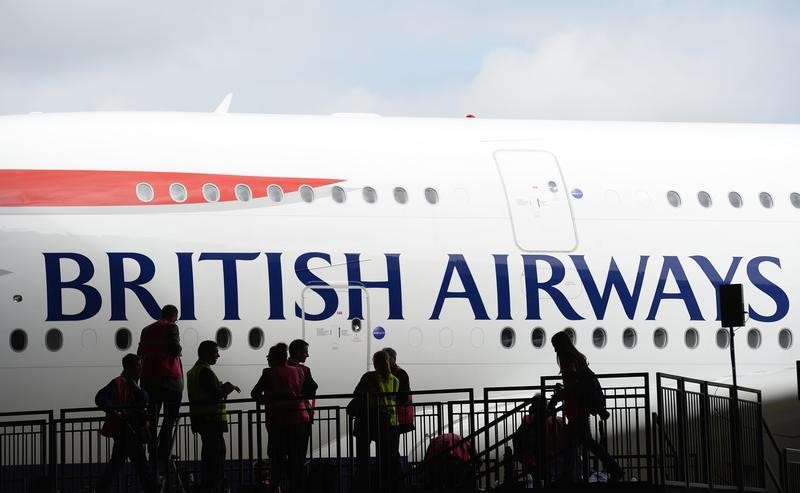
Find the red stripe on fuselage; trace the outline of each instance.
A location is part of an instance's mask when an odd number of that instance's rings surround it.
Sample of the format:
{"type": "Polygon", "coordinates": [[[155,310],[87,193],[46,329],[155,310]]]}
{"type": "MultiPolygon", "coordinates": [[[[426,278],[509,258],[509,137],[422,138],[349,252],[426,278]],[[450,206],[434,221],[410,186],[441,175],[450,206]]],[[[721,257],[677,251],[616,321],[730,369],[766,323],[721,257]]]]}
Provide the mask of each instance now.
{"type": "Polygon", "coordinates": [[[318,187],[343,181],[338,179],[278,177],[169,172],[69,170],[0,170],[0,207],[59,206],[132,206],[177,204],[170,196],[169,189],[174,182],[186,186],[187,198],[182,204],[207,203],[201,190],[206,183],[218,186],[220,196],[219,202],[236,201],[235,186],[241,183],[250,187],[253,199],[267,197],[267,187],[272,184],[279,185],[285,193],[296,192],[301,185],[318,187]],[[154,189],[154,199],[149,202],[143,202],[136,196],[136,188],[139,183],[149,183],[154,189]]]}

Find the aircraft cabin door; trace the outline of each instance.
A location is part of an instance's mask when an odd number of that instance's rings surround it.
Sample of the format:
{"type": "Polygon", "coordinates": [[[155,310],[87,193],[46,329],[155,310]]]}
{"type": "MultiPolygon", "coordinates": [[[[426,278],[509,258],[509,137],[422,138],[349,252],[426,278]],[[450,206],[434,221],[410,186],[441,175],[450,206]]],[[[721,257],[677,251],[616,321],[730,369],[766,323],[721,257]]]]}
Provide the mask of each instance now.
{"type": "Polygon", "coordinates": [[[371,368],[370,351],[370,327],[369,300],[367,290],[362,287],[345,285],[309,286],[302,291],[302,302],[303,318],[302,338],[308,342],[310,347],[308,364],[319,387],[319,394],[351,393],[363,373],[371,368]],[[324,296],[338,298],[338,307],[330,318],[319,320],[309,320],[306,314],[317,314],[323,311],[325,305],[324,296]],[[349,319],[351,295],[360,301],[362,318],[349,319]]]}
{"type": "Polygon", "coordinates": [[[505,190],[515,242],[522,251],[573,251],[577,245],[577,237],[567,192],[558,162],[553,154],[543,151],[500,150],[493,154],[505,190]]]}

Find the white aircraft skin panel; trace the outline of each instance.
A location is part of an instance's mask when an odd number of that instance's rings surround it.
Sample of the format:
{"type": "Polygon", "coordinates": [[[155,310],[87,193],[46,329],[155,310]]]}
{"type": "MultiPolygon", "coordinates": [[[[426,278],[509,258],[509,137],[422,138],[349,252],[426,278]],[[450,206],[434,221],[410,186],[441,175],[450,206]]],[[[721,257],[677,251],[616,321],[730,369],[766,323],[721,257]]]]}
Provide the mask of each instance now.
{"type": "MultiPolygon", "coordinates": [[[[185,368],[194,363],[197,344],[225,326],[233,332],[233,345],[222,353],[218,373],[247,390],[256,382],[268,345],[300,336],[304,324],[293,313],[305,286],[295,273],[295,261],[304,254],[320,251],[331,259],[313,258],[302,266],[329,284],[348,283],[347,254],[356,254],[363,281],[388,281],[388,254],[398,254],[402,319],[391,319],[389,289],[368,287],[370,326],[364,330],[362,369],[343,365],[342,350],[314,331],[337,317],[308,324],[309,362],[325,393],[351,391],[372,350],[394,346],[415,388],[475,387],[537,383],[540,376],[558,373],[549,337],[565,327],[574,327],[580,347],[596,372],[659,371],[729,382],[729,351],[716,347],[715,290],[699,262],[708,262],[722,277],[742,257],[730,281],[744,284],[745,299],[763,319],[785,308],[786,312],[775,321],[751,320],[736,336],[739,383],[760,388],[772,403],[795,396],[794,362],[800,358],[798,319],[793,303],[798,293],[800,237],[794,229],[800,213],[788,200],[796,177],[798,126],[601,123],[186,114],[104,114],[38,115],[0,118],[0,169],[43,169],[140,171],[339,179],[348,196],[343,204],[333,203],[330,184],[315,188],[315,202],[305,203],[292,191],[278,204],[262,198],[243,202],[124,207],[0,207],[0,269],[11,272],[0,277],[0,376],[8,393],[25,398],[4,403],[4,410],[90,406],[95,391],[117,373],[123,353],[135,350],[141,328],[153,320],[133,293],[125,289],[125,320],[112,320],[110,253],[137,253],[151,260],[156,270],[146,289],[159,304],[182,302],[178,253],[191,254],[195,320],[181,320],[185,368]],[[577,239],[576,249],[568,252],[522,252],[516,243],[501,180],[492,156],[498,150],[548,151],[557,158],[567,190],[577,239]],[[87,284],[98,290],[103,305],[87,320],[48,322],[45,253],[76,253],[90,260],[95,272],[87,284]],[[541,313],[529,320],[524,255],[546,255],[565,269],[558,290],[582,320],[570,320],[545,289],[536,291],[541,313]],[[584,262],[602,294],[612,257],[626,286],[634,287],[639,266],[646,260],[639,299],[630,317],[617,291],[612,291],[603,317],[598,317],[573,257],[584,262]],[[222,261],[198,259],[202,253],[256,253],[254,260],[237,260],[238,320],[224,320],[226,304],[222,261]],[[283,319],[271,319],[269,253],[280,254],[283,319]],[[470,273],[487,321],[467,298],[447,297],[433,318],[441,288],[453,294],[468,291],[462,274],[470,273]],[[692,320],[686,300],[668,297],[680,292],[678,267],[683,270],[703,320],[692,320]],[[495,255],[507,256],[509,299],[500,302],[495,255]],[[45,332],[54,326],[64,331],[64,348],[53,352],[44,347],[45,332]],[[28,348],[17,354],[7,344],[15,327],[27,330],[28,348]],[[120,327],[130,328],[134,345],[124,352],[115,348],[114,333],[120,327]],[[247,333],[253,326],[264,329],[266,341],[259,351],[247,346],[247,333]],[[795,343],[788,351],[778,347],[778,332],[786,326],[794,332],[795,343]],[[624,349],[621,335],[627,326],[638,330],[637,348],[624,349]],[[531,347],[532,328],[544,327],[548,341],[543,349],[531,347]],[[668,346],[660,350],[653,345],[653,331],[660,326],[668,330],[668,346]],[[603,350],[592,346],[592,330],[603,327],[609,340],[603,350]],[[502,328],[515,328],[516,344],[508,350],[500,345],[502,328]],[[701,340],[696,350],[685,347],[684,331],[696,327],[701,340]],[[750,349],[746,333],[753,326],[762,331],[762,347],[750,349]],[[736,210],[728,202],[728,191],[740,192],[746,206],[736,210]],[[392,190],[400,185],[409,193],[408,204],[396,204],[392,190]],[[696,200],[700,189],[710,192],[714,205],[706,210],[696,200]],[[365,185],[376,189],[378,202],[367,204],[360,193],[365,185]],[[670,207],[665,196],[670,189],[681,193],[682,207],[670,207]],[[765,210],[757,200],[763,190],[773,195],[775,207],[765,210]],[[777,286],[789,302],[783,307],[763,287],[777,286]],[[441,200],[435,206],[425,202],[424,189],[435,187],[441,200]],[[377,340],[365,331],[379,325],[385,329],[385,339],[377,340]],[[454,271],[453,255],[462,255],[466,271],[454,271]],[[658,292],[663,295],[653,320],[647,320],[658,292]],[[752,269],[769,282],[756,287],[752,269]],[[778,258],[781,266],[756,258],[778,258]]],[[[72,289],[63,289],[62,312],[76,314],[86,305],[83,295],[72,289]]],[[[60,275],[65,282],[80,274],[76,263],[63,259],[60,275]]],[[[123,261],[125,280],[135,279],[142,270],[129,258],[123,261]]],[[[540,259],[536,272],[544,284],[554,272],[540,259]]],[[[326,305],[312,294],[306,310],[316,313],[326,305]]]]}

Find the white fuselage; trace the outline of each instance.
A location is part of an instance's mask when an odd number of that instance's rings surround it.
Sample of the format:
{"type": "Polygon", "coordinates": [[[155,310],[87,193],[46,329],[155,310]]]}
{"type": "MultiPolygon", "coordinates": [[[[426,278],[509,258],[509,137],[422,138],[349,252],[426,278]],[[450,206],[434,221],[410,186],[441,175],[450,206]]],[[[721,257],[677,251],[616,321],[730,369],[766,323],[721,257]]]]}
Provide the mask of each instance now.
{"type": "MultiPolygon", "coordinates": [[[[140,329],[152,321],[152,307],[170,303],[180,307],[184,368],[194,364],[197,344],[227,327],[233,338],[218,363],[217,374],[247,390],[257,381],[269,345],[303,336],[310,344],[309,365],[323,393],[349,392],[367,367],[370,353],[384,346],[394,346],[416,389],[536,384],[541,376],[559,372],[548,338],[569,326],[595,372],[659,371],[730,383],[730,353],[717,345],[718,316],[715,282],[742,283],[750,319],[735,339],[739,384],[763,389],[768,401],[794,398],[799,340],[781,348],[779,333],[800,337],[798,312],[793,303],[800,292],[800,211],[789,196],[800,191],[800,126],[779,125],[662,124],[499,121],[357,117],[307,117],[203,114],[111,114],[13,116],[0,118],[0,170],[58,170],[150,172],[333,180],[313,188],[313,201],[305,202],[298,192],[286,192],[279,203],[254,186],[253,200],[162,204],[83,205],[27,204],[24,190],[0,190],[15,201],[0,207],[0,363],[6,410],[90,406],[95,391],[118,372],[122,355],[135,351],[140,329]],[[62,331],[63,347],[52,351],[44,344],[49,329],[62,331]],[[28,335],[25,350],[13,351],[9,343],[16,328],[28,335]],[[132,331],[131,347],[119,350],[115,339],[120,327],[132,331]],[[546,343],[540,349],[531,344],[534,328],[543,329],[546,343]],[[625,328],[636,330],[635,348],[622,344],[625,328]],[[684,335],[692,327],[699,335],[697,347],[688,347],[684,335]],[[748,330],[756,328],[761,336],[759,348],[748,345],[748,330]],[[264,341],[251,348],[250,330],[261,328],[264,341]],[[343,187],[347,199],[341,204],[332,198],[333,186],[343,187]],[[668,191],[679,192],[683,204],[676,208],[667,201],[668,191]],[[606,334],[603,347],[595,347],[593,334],[598,327],[606,334]],[[665,329],[666,347],[655,346],[654,331],[665,329]],[[762,191],[770,194],[775,204],[769,209],[759,202],[762,191]],[[742,196],[742,208],[729,204],[730,191],[742,196]],[[701,190],[711,195],[710,208],[697,202],[701,190]],[[365,186],[376,190],[376,202],[365,201],[365,186]],[[426,188],[435,190],[439,202],[426,201],[426,188]],[[352,318],[363,319],[361,332],[353,332],[352,318]]],[[[74,197],[97,191],[89,180],[65,182],[60,193],[74,197]]],[[[187,186],[188,197],[197,198],[202,191],[187,186]]],[[[155,187],[156,198],[169,192],[155,187]]]]}

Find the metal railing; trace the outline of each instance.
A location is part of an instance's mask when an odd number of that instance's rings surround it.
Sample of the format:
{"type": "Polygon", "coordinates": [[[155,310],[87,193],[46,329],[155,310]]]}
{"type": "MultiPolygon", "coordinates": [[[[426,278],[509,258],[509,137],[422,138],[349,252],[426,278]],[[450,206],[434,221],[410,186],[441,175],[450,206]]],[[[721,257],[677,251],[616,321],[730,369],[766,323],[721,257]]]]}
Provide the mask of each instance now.
{"type": "Polygon", "coordinates": [[[738,427],[731,415],[735,412],[733,386],[660,373],[657,373],[657,398],[660,421],[659,446],[659,469],[662,484],[718,489],[737,488],[740,481],[741,488],[756,491],[765,490],[763,437],[761,431],[762,416],[760,391],[743,387],[738,387],[738,427]]]}
{"type": "Polygon", "coordinates": [[[12,412],[0,413],[0,491],[34,491],[54,488],[50,482],[54,475],[51,468],[55,463],[50,455],[54,452],[55,435],[52,431],[53,411],[31,411],[29,412],[12,412]]]}
{"type": "MultiPolygon", "coordinates": [[[[607,420],[591,417],[592,434],[624,468],[626,481],[732,490],[737,483],[731,436],[736,431],[742,444],[739,467],[745,490],[764,490],[765,476],[760,392],[740,387],[738,398],[740,427],[733,431],[731,417],[732,399],[730,386],[657,373],[656,386],[658,413],[651,412],[648,374],[599,374],[610,416],[607,420]]],[[[470,461],[460,473],[468,469],[470,489],[488,489],[508,482],[519,483],[527,472],[520,460],[521,450],[510,456],[506,448],[514,446],[514,435],[527,418],[534,393],[549,399],[560,376],[545,376],[537,386],[487,388],[477,401],[471,389],[412,391],[414,429],[399,436],[400,480],[406,486],[420,486],[429,480],[432,441],[452,433],[452,445],[438,452],[444,456],[461,447],[470,449],[470,461]]],[[[112,441],[99,433],[105,415],[97,408],[64,409],[55,418],[53,411],[0,414],[0,491],[11,493],[91,491],[110,456],[112,441]]],[[[316,396],[310,441],[305,463],[309,492],[348,492],[359,467],[352,418],[345,409],[353,395],[316,396]]],[[[229,421],[225,475],[232,491],[267,480],[268,460],[264,409],[249,399],[226,401],[229,421]]],[[[178,474],[202,476],[199,463],[201,440],[191,429],[187,404],[183,403],[176,428],[174,449],[178,474]]],[[[559,448],[572,445],[563,441],[543,441],[540,445],[537,481],[547,484],[560,476],[563,466],[559,448]]],[[[785,492],[796,492],[800,473],[800,451],[788,449],[782,452],[780,479],[785,492]]],[[[584,481],[602,476],[599,464],[591,455],[583,452],[579,467],[584,481]]],[[[139,486],[133,468],[127,465],[120,474],[117,492],[135,492],[139,486]]],[[[372,445],[368,469],[376,467],[375,455],[384,437],[377,436],[372,445]]],[[[555,418],[562,428],[565,422],[560,412],[555,418]]],[[[538,436],[547,436],[545,429],[538,436]]]]}

